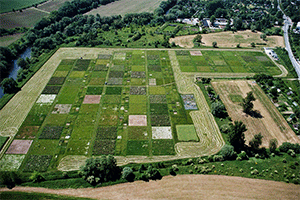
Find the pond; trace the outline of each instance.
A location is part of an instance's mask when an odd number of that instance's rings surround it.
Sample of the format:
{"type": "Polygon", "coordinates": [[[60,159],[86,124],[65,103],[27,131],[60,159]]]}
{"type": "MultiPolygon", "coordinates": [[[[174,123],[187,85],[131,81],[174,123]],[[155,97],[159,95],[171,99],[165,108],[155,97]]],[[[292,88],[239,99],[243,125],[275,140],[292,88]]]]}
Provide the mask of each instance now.
{"type": "MultiPolygon", "coordinates": [[[[11,72],[10,72],[8,77],[10,78],[10,77],[14,79],[18,78],[17,77],[18,71],[20,68],[21,67],[17,65],[17,59],[20,58],[26,59],[27,57],[30,58],[31,58],[31,48],[27,48],[24,53],[19,56],[16,60],[13,60],[13,68],[11,70],[11,72]]],[[[1,99],[4,95],[2,87],[0,87],[0,97],[1,99]]]]}

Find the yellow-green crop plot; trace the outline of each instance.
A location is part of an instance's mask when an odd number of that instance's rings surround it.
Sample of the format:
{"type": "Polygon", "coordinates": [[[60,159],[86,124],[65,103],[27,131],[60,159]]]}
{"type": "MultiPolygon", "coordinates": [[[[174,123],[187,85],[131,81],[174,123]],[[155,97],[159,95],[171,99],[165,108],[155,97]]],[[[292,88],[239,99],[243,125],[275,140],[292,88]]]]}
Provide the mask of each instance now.
{"type": "Polygon", "coordinates": [[[194,125],[177,125],[176,127],[178,138],[181,141],[197,141],[200,139],[198,139],[194,125]]]}

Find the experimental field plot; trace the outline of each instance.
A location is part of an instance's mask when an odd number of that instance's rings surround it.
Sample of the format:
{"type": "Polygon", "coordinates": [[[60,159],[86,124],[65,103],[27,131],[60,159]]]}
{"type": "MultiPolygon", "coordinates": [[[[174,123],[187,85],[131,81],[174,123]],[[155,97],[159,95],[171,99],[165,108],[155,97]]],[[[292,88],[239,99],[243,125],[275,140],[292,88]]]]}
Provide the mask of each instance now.
{"type": "MultiPolygon", "coordinates": [[[[193,96],[182,96],[178,93],[169,56],[167,51],[126,50],[128,51],[116,51],[109,54],[99,54],[96,59],[63,59],[39,96],[24,121],[5,155],[5,159],[19,163],[15,169],[26,171],[46,171],[55,168],[64,156],[96,156],[112,154],[118,156],[134,155],[139,156],[158,156],[162,155],[175,156],[175,145],[179,140],[177,133],[179,125],[194,126],[189,114],[190,110],[198,109],[193,96]],[[23,157],[15,157],[20,154],[23,157]]],[[[191,134],[186,131],[180,131],[180,136],[189,138],[191,134]]],[[[191,141],[198,141],[192,137],[191,141]]]]}
{"type": "Polygon", "coordinates": [[[272,75],[279,75],[281,72],[279,68],[268,58],[268,56],[261,52],[241,51],[214,51],[202,50],[200,51],[176,51],[176,56],[180,66],[181,71],[184,72],[210,73],[264,73],[272,75]]]}

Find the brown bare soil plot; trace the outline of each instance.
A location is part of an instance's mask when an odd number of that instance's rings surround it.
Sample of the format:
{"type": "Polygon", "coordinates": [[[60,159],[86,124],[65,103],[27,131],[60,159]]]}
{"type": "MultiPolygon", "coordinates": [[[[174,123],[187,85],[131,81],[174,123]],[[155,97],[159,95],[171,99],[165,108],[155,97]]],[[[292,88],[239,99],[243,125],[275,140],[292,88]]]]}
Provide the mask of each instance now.
{"type": "Polygon", "coordinates": [[[6,150],[6,154],[27,154],[28,151],[31,145],[33,140],[14,140],[11,144],[7,151],[6,150]]]}
{"type": "Polygon", "coordinates": [[[261,133],[263,136],[263,142],[261,146],[268,147],[270,139],[277,138],[279,146],[284,142],[299,143],[300,141],[299,139],[292,130],[277,109],[259,87],[258,85],[249,81],[219,81],[217,82],[211,82],[214,88],[219,95],[225,105],[229,115],[233,121],[237,120],[242,121],[246,124],[247,130],[245,134],[246,144],[252,139],[255,134],[261,133]],[[247,115],[242,111],[242,106],[237,102],[233,102],[232,97],[234,95],[239,95],[244,98],[248,92],[253,91],[256,98],[254,102],[254,109],[262,116],[255,117],[247,115]]]}
{"type": "Polygon", "coordinates": [[[83,104],[98,104],[100,103],[101,95],[86,95],[84,99],[83,104]]]}
{"type": "Polygon", "coordinates": [[[300,186],[295,184],[255,179],[236,177],[212,175],[179,175],[177,176],[171,176],[163,177],[163,180],[146,182],[142,181],[136,181],[132,183],[125,183],[111,186],[96,188],[64,189],[52,189],[28,187],[16,187],[10,190],[6,188],[1,188],[0,191],[13,191],[30,192],[47,193],[61,195],[65,195],[77,197],[83,197],[97,199],[178,199],[214,199],[262,199],[298,199],[300,195],[300,186]]]}
{"type": "Polygon", "coordinates": [[[105,16],[120,15],[124,16],[125,14],[132,13],[153,12],[159,5],[163,0],[121,0],[102,6],[101,6],[85,14],[89,15],[93,15],[100,14],[100,16],[105,16]]]}
{"type": "MultiPolygon", "coordinates": [[[[217,46],[222,47],[236,47],[237,44],[240,44],[241,47],[251,47],[251,42],[258,43],[265,43],[267,44],[263,46],[272,47],[274,47],[279,46],[284,47],[284,41],[282,36],[269,36],[267,37],[267,41],[265,41],[260,38],[261,32],[256,32],[256,33],[249,31],[251,30],[248,30],[244,31],[238,31],[234,33],[232,32],[224,32],[205,34],[201,34],[202,36],[202,45],[207,46],[212,46],[212,42],[216,41],[217,42],[217,46]]],[[[174,42],[178,45],[182,47],[188,48],[192,48],[194,46],[193,41],[193,40],[196,35],[190,35],[186,36],[180,36],[173,38],[170,39],[170,42],[174,42]]]]}
{"type": "Polygon", "coordinates": [[[129,126],[147,126],[147,116],[145,115],[129,115],[129,126]]]}

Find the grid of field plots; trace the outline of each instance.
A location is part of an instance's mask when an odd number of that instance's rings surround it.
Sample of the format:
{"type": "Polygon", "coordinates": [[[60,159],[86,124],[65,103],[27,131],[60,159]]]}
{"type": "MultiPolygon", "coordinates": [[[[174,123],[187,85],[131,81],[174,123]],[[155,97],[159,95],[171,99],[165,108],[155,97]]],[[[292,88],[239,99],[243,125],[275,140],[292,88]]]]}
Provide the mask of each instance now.
{"type": "Polygon", "coordinates": [[[62,60],[46,86],[29,113],[18,132],[12,144],[1,161],[3,163],[18,162],[17,168],[23,171],[44,171],[56,167],[65,155],[79,155],[92,156],[112,154],[121,156],[132,155],[154,156],[163,155],[175,155],[174,144],[179,141],[198,141],[189,112],[197,108],[192,95],[182,96],[178,93],[175,82],[167,51],[149,51],[137,50],[135,51],[122,51],[100,55],[94,60],[81,59],[71,60],[62,60]],[[188,137],[191,133],[184,133],[190,129],[194,135],[188,137]],[[179,139],[176,132],[180,130],[179,139]],[[180,127],[185,124],[188,127],[180,127]],[[177,124],[181,126],[176,128],[177,124]]]}
{"type": "Polygon", "coordinates": [[[261,52],[247,51],[218,51],[214,50],[208,51],[203,51],[196,50],[192,51],[176,51],[177,59],[180,65],[181,72],[189,72],[212,73],[266,73],[272,75],[277,75],[281,73],[280,69],[272,62],[268,56],[261,52]]]}

